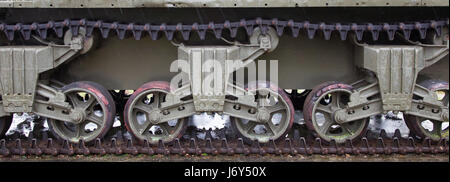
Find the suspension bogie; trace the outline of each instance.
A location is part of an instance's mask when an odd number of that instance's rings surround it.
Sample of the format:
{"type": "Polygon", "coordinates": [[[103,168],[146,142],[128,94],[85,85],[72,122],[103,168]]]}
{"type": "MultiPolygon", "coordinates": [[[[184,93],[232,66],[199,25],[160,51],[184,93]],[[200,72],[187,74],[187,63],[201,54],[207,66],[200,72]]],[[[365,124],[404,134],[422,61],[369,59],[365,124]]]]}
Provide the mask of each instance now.
{"type": "MultiPolygon", "coordinates": [[[[394,112],[402,112],[413,136],[437,141],[448,138],[448,87],[448,82],[431,79],[421,83],[417,81],[430,75],[424,71],[437,64],[448,64],[448,20],[419,21],[414,23],[327,23],[303,21],[255,18],[248,20],[185,24],[141,24],[71,19],[32,24],[35,28],[18,24],[13,26],[3,23],[0,27],[10,42],[17,42],[16,31],[20,31],[26,45],[0,46],[0,94],[0,137],[4,134],[11,123],[13,113],[33,113],[46,119],[52,133],[60,140],[72,143],[86,142],[93,143],[106,136],[117,116],[132,139],[144,145],[177,145],[188,128],[190,117],[204,112],[230,116],[231,126],[243,143],[269,144],[273,142],[290,141],[291,129],[296,122],[294,117],[296,110],[302,109],[306,129],[326,144],[342,144],[363,138],[372,116],[394,112]],[[51,42],[46,31],[53,31],[60,43],[51,42]],[[125,97],[122,90],[131,89],[133,93],[125,97]],[[307,88],[303,95],[297,93],[296,88],[307,88]],[[34,41],[41,45],[29,46],[27,41],[34,41]],[[289,95],[282,88],[294,89],[289,95]],[[152,39],[143,40],[144,33],[152,39]],[[432,123],[431,129],[423,123],[432,123]],[[287,31],[293,36],[285,36],[287,31]],[[169,63],[167,59],[177,60],[169,63]],[[117,37],[108,37],[114,33],[117,37]]],[[[440,76],[448,74],[448,68],[440,76]]]]}

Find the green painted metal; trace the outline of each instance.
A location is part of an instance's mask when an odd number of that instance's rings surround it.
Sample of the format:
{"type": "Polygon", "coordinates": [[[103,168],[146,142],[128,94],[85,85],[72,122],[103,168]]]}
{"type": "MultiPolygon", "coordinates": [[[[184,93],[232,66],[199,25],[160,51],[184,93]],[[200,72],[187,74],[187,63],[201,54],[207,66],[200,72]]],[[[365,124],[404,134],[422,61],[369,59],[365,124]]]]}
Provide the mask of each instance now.
{"type": "Polygon", "coordinates": [[[5,46],[0,48],[0,82],[1,86],[0,93],[2,94],[4,110],[7,112],[31,112],[33,103],[35,90],[38,79],[38,75],[43,72],[50,70],[56,67],[74,56],[80,48],[75,48],[68,46],[62,47],[40,46],[5,46]]]}
{"type": "MultiPolygon", "coordinates": [[[[101,48],[97,49],[62,66],[56,72],[54,78],[66,83],[68,83],[79,80],[89,80],[100,83],[109,89],[136,89],[143,84],[149,81],[156,80],[160,80],[169,81],[178,73],[170,72],[170,67],[173,61],[177,60],[177,47],[171,44],[169,40],[162,39],[154,41],[149,39],[144,39],[137,41],[131,38],[120,40],[115,37],[112,37],[107,39],[101,40],[101,48]]],[[[312,40],[303,35],[298,38],[293,38],[288,35],[284,35],[279,38],[279,43],[276,49],[272,52],[261,55],[258,59],[269,61],[272,60],[278,60],[278,69],[283,71],[280,71],[278,76],[279,86],[283,88],[303,88],[308,89],[323,82],[331,80],[341,80],[347,82],[358,80],[360,76],[354,66],[353,57],[353,45],[349,42],[338,40],[335,38],[327,41],[319,38],[312,40]]],[[[448,74],[448,70],[440,74],[448,74]]],[[[267,70],[270,70],[270,65],[267,65],[267,70]]],[[[445,79],[445,75],[438,78],[445,79]]]]}
{"type": "Polygon", "coordinates": [[[417,46],[383,46],[378,45],[374,46],[364,46],[359,48],[355,53],[356,65],[371,71],[375,73],[377,77],[384,110],[390,110],[401,111],[410,110],[417,77],[420,71],[426,67],[436,62],[435,58],[448,56],[448,46],[427,47],[417,46]],[[434,55],[432,56],[426,56],[424,55],[434,55]]]}
{"type": "MultiPolygon", "coordinates": [[[[254,63],[259,56],[276,49],[278,42],[278,38],[275,33],[275,30],[271,28],[268,35],[262,35],[258,27],[254,32],[252,36],[249,44],[243,44],[235,43],[235,45],[221,46],[186,46],[182,45],[178,47],[178,60],[187,62],[184,64],[177,63],[175,71],[182,70],[181,74],[185,73],[189,75],[189,84],[180,87],[190,87],[191,91],[189,94],[193,95],[195,110],[198,112],[222,112],[226,95],[234,95],[238,97],[245,95],[235,91],[235,87],[241,86],[242,91],[245,77],[243,68],[249,68],[248,74],[253,74],[254,78],[247,81],[255,81],[256,75],[256,67],[254,63]],[[235,71],[237,76],[233,77],[235,71]],[[183,65],[189,65],[187,68],[183,65]],[[252,67],[254,71],[250,71],[252,67]]],[[[179,81],[176,79],[172,85],[176,86],[179,81]]],[[[250,75],[246,78],[252,77],[250,75]]]]}
{"type": "MultiPolygon", "coordinates": [[[[251,36],[240,35],[235,39],[240,43],[227,41],[223,36],[221,41],[210,37],[200,43],[196,38],[181,43],[164,39],[154,41],[149,39],[137,41],[131,38],[120,40],[111,37],[100,40],[97,36],[85,38],[86,31],[81,27],[78,38],[66,33],[62,41],[66,45],[58,45],[32,37],[47,46],[29,46],[24,45],[0,46],[0,86],[1,101],[0,116],[6,116],[11,113],[32,112],[51,119],[53,125],[63,122],[76,125],[83,121],[85,111],[69,105],[65,98],[71,95],[63,92],[49,84],[52,79],[67,83],[83,80],[91,80],[102,84],[108,89],[135,89],[144,83],[154,80],[169,80],[178,73],[169,73],[174,60],[187,60],[189,81],[182,84],[181,88],[166,93],[164,101],[157,108],[147,109],[146,117],[155,125],[165,124],[170,120],[182,119],[199,112],[216,112],[229,115],[233,118],[234,127],[247,139],[264,142],[282,137],[291,126],[293,110],[289,99],[275,90],[258,90],[259,100],[255,102],[255,97],[243,88],[246,81],[233,83],[227,60],[241,60],[240,69],[258,59],[279,61],[279,86],[283,88],[310,88],[322,82],[333,80],[344,82],[358,81],[351,85],[354,90],[339,90],[349,95],[350,100],[343,108],[335,104],[329,114],[325,131],[317,129],[321,138],[331,139],[328,124],[349,125],[352,121],[357,123],[336,138],[340,144],[351,136],[358,136],[365,127],[370,116],[390,111],[401,111],[409,115],[433,120],[439,122],[448,121],[448,108],[437,101],[435,93],[417,84],[417,80],[433,77],[448,79],[448,28],[443,30],[443,37],[429,36],[423,42],[431,40],[431,44],[422,44],[406,40],[400,45],[384,45],[377,41],[372,45],[361,44],[349,38],[344,41],[335,36],[326,41],[322,37],[311,39],[304,34],[295,39],[285,35],[278,37],[272,27],[265,36],[257,27],[251,36]],[[214,72],[214,87],[205,87],[204,82],[209,76],[202,73],[204,69],[214,68],[218,66],[222,72],[214,72]],[[267,96],[274,97],[281,103],[274,108],[267,107],[262,98],[267,96]],[[272,122],[275,110],[280,112],[281,121],[276,127],[272,122]],[[269,133],[258,134],[253,131],[258,124],[264,126],[269,133]],[[193,98],[183,98],[177,93],[184,93],[193,98]],[[225,96],[236,97],[231,99],[225,96]]],[[[436,0],[393,0],[389,1],[349,0],[283,0],[279,1],[259,0],[136,0],[132,1],[118,0],[7,0],[0,2],[0,14],[10,29],[20,19],[17,15],[23,14],[27,23],[36,21],[41,22],[42,17],[32,18],[34,11],[42,11],[45,21],[65,8],[73,12],[70,17],[58,15],[54,18],[73,19],[86,18],[83,9],[95,14],[92,18],[104,19],[103,15],[97,8],[117,9],[122,8],[134,15],[138,14],[139,21],[156,23],[171,23],[186,20],[195,13],[196,17],[188,21],[217,20],[209,16],[216,10],[227,10],[227,15],[237,13],[231,19],[259,17],[267,12],[289,18],[304,17],[289,7],[321,7],[313,12],[314,16],[324,16],[320,21],[333,21],[337,12],[343,12],[341,7],[349,7],[361,11],[367,7],[381,7],[399,13],[388,18],[390,22],[397,22],[396,16],[416,9],[427,9],[425,15],[429,17],[434,7],[439,7],[439,13],[448,11],[443,8],[449,5],[448,1],[436,0]],[[175,14],[166,7],[177,9],[175,19],[167,18],[165,14],[175,14]],[[139,14],[140,9],[143,14],[157,12],[148,18],[139,14]],[[197,10],[204,10],[208,16],[200,15],[197,10]],[[324,14],[325,7],[334,7],[324,14]],[[252,15],[242,17],[246,12],[252,15]],[[283,13],[287,8],[290,13],[283,13]]],[[[130,102],[134,105],[126,112],[133,119],[138,118],[139,102],[149,94],[145,93],[130,102]]],[[[169,141],[174,140],[185,127],[184,119],[176,128],[174,136],[162,136],[169,141]]],[[[361,19],[381,20],[373,13],[374,9],[368,8],[369,13],[362,15],[361,19]]],[[[146,136],[141,134],[141,139],[149,139],[149,143],[155,143],[162,137],[146,136]]],[[[108,21],[113,16],[120,16],[122,9],[118,9],[104,20],[108,21]]],[[[335,92],[325,93],[335,98],[339,97],[335,92]]],[[[313,112],[318,109],[319,102],[315,101],[313,112]]],[[[74,143],[81,136],[70,137],[74,143]]],[[[140,128],[133,125],[132,129],[140,132],[140,128]]],[[[340,17],[348,24],[349,18],[340,17]]],[[[65,131],[57,135],[66,136],[65,131]]],[[[84,137],[90,141],[95,137],[84,137]]],[[[123,18],[127,21],[134,18],[123,18]]]]}
{"type": "MultiPolygon", "coordinates": [[[[332,89],[322,94],[314,103],[312,111],[311,122],[316,132],[319,136],[327,141],[335,140],[338,143],[343,143],[347,140],[353,140],[360,136],[364,133],[367,127],[369,121],[369,117],[362,117],[355,120],[349,120],[344,115],[340,115],[338,111],[349,107],[348,105],[351,95],[353,94],[351,90],[344,88],[335,88],[337,89],[332,89]],[[347,122],[341,122],[343,121],[349,121],[347,122]]],[[[360,111],[353,113],[354,114],[361,115],[360,111]]],[[[319,94],[318,92],[313,94],[319,94]]]]}
{"type": "Polygon", "coordinates": [[[272,140],[282,139],[292,125],[292,112],[294,112],[288,102],[283,95],[284,94],[270,88],[260,87],[252,90],[250,87],[249,91],[254,95],[252,97],[257,95],[258,99],[256,101],[258,106],[254,107],[247,107],[242,105],[230,104],[234,108],[226,109],[225,113],[231,116],[233,128],[239,132],[241,136],[249,142],[252,141],[257,140],[262,143],[267,143],[272,140]],[[251,117],[242,117],[244,113],[251,117]]]}
{"type": "Polygon", "coordinates": [[[142,141],[145,140],[152,144],[157,144],[161,140],[165,143],[171,142],[182,135],[187,126],[187,117],[195,113],[192,102],[184,103],[170,104],[168,97],[171,97],[171,93],[167,90],[163,90],[155,88],[151,88],[139,93],[133,100],[129,101],[129,109],[125,111],[127,114],[127,125],[135,137],[142,141]]]}

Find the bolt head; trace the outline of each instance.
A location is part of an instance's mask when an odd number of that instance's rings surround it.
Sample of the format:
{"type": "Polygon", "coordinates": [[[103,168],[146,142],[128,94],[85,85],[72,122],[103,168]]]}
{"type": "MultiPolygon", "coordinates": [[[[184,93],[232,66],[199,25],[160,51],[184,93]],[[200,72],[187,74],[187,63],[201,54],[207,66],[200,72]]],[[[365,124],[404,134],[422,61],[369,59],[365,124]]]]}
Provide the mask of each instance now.
{"type": "Polygon", "coordinates": [[[84,119],[84,113],[82,111],[78,111],[76,110],[72,113],[71,118],[72,120],[76,122],[82,122],[84,119]]]}
{"type": "Polygon", "coordinates": [[[155,111],[154,111],[149,114],[149,118],[151,122],[156,122],[160,120],[161,118],[161,116],[159,112],[155,111]]]}
{"type": "Polygon", "coordinates": [[[265,122],[269,121],[270,117],[270,113],[264,110],[259,110],[261,111],[258,111],[257,119],[262,122],[265,122]]]}
{"type": "Polygon", "coordinates": [[[345,118],[344,113],[340,112],[335,112],[334,117],[335,121],[339,123],[345,121],[346,117],[345,118]]]}
{"type": "Polygon", "coordinates": [[[269,90],[267,89],[263,89],[265,88],[258,90],[259,95],[264,96],[268,95],[269,94],[269,90]]]}

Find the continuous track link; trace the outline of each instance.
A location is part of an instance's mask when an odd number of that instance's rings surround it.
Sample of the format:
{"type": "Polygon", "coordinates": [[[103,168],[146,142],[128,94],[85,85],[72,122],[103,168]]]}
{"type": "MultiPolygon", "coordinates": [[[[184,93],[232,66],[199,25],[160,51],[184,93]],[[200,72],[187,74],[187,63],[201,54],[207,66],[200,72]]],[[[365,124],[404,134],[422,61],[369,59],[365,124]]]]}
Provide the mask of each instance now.
{"type": "Polygon", "coordinates": [[[46,23],[39,23],[35,22],[30,24],[23,23],[11,24],[0,23],[0,29],[10,41],[15,40],[16,34],[20,34],[25,40],[29,40],[33,31],[42,38],[46,40],[49,31],[53,31],[59,38],[63,37],[64,29],[69,29],[74,36],[78,35],[79,27],[85,27],[87,36],[92,35],[94,29],[99,30],[103,38],[107,38],[113,30],[119,39],[124,39],[127,33],[131,33],[136,40],[140,40],[144,35],[146,31],[153,41],[160,38],[160,33],[165,35],[168,40],[173,40],[175,32],[180,32],[184,40],[189,40],[191,34],[196,32],[202,41],[205,39],[207,31],[212,31],[216,38],[221,38],[224,31],[227,30],[232,38],[236,37],[239,28],[243,28],[249,36],[252,34],[255,27],[259,27],[263,34],[267,32],[269,27],[274,27],[279,36],[283,35],[285,29],[289,29],[293,37],[298,37],[301,29],[306,33],[308,38],[313,39],[318,32],[322,32],[326,40],[330,39],[333,31],[338,32],[341,40],[346,40],[349,32],[355,33],[357,40],[363,40],[363,33],[369,33],[374,41],[378,40],[380,33],[386,33],[389,40],[393,40],[396,32],[402,33],[405,38],[409,39],[412,33],[417,31],[421,39],[425,39],[429,29],[432,29],[439,36],[444,26],[448,26],[450,20],[429,20],[412,22],[382,23],[312,23],[308,21],[280,20],[276,18],[271,19],[267,19],[255,18],[257,19],[247,20],[243,19],[235,22],[226,21],[222,23],[217,23],[211,22],[207,24],[201,24],[195,23],[191,24],[184,24],[180,23],[173,25],[163,23],[159,25],[155,25],[150,23],[142,24],[111,22],[106,22],[101,20],[93,21],[84,19],[74,20],[68,19],[61,21],[49,21],[46,23]]]}
{"type": "Polygon", "coordinates": [[[83,140],[76,144],[72,144],[66,140],[59,142],[51,138],[47,138],[35,139],[37,138],[0,140],[0,155],[4,157],[15,155],[23,156],[60,155],[101,155],[112,154],[117,155],[124,154],[139,155],[137,154],[156,155],[206,155],[289,155],[293,156],[300,155],[369,155],[380,154],[384,155],[397,154],[449,154],[449,140],[442,139],[438,142],[434,142],[430,139],[417,140],[412,137],[402,138],[398,129],[392,137],[387,137],[383,129],[379,136],[375,136],[368,133],[361,139],[357,141],[348,140],[345,144],[339,145],[334,142],[328,143],[323,142],[320,138],[298,137],[287,138],[283,141],[275,142],[273,140],[266,144],[261,144],[255,140],[251,145],[244,144],[241,138],[228,140],[227,138],[212,138],[210,135],[204,139],[194,138],[188,138],[176,139],[175,142],[169,145],[159,141],[158,145],[151,146],[147,141],[139,144],[131,139],[112,138],[106,141],[98,139],[92,144],[88,146],[83,140]]]}

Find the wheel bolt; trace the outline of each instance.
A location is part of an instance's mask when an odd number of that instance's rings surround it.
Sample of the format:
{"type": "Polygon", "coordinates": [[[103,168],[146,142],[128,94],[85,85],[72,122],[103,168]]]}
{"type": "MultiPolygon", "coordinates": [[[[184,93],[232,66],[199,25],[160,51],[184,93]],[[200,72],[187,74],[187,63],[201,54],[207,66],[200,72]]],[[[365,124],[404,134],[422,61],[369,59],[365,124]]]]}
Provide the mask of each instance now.
{"type": "Polygon", "coordinates": [[[84,120],[84,116],[82,112],[78,111],[74,111],[76,112],[73,112],[71,119],[76,122],[80,122],[84,120]]]}
{"type": "Polygon", "coordinates": [[[178,110],[181,111],[185,109],[185,107],[183,106],[179,106],[178,110]]]}
{"type": "Polygon", "coordinates": [[[335,121],[339,123],[345,120],[345,116],[343,116],[343,113],[337,112],[334,117],[335,120],[337,120],[335,121]]]}
{"type": "Polygon", "coordinates": [[[368,110],[370,107],[367,105],[363,107],[363,110],[368,110]]]}
{"type": "Polygon", "coordinates": [[[248,112],[251,114],[255,114],[256,113],[256,109],[255,108],[251,108],[251,110],[250,108],[248,112]]]}
{"type": "Polygon", "coordinates": [[[269,114],[266,110],[262,109],[258,112],[257,117],[257,118],[259,121],[266,122],[270,119],[270,112],[269,114]]]}

